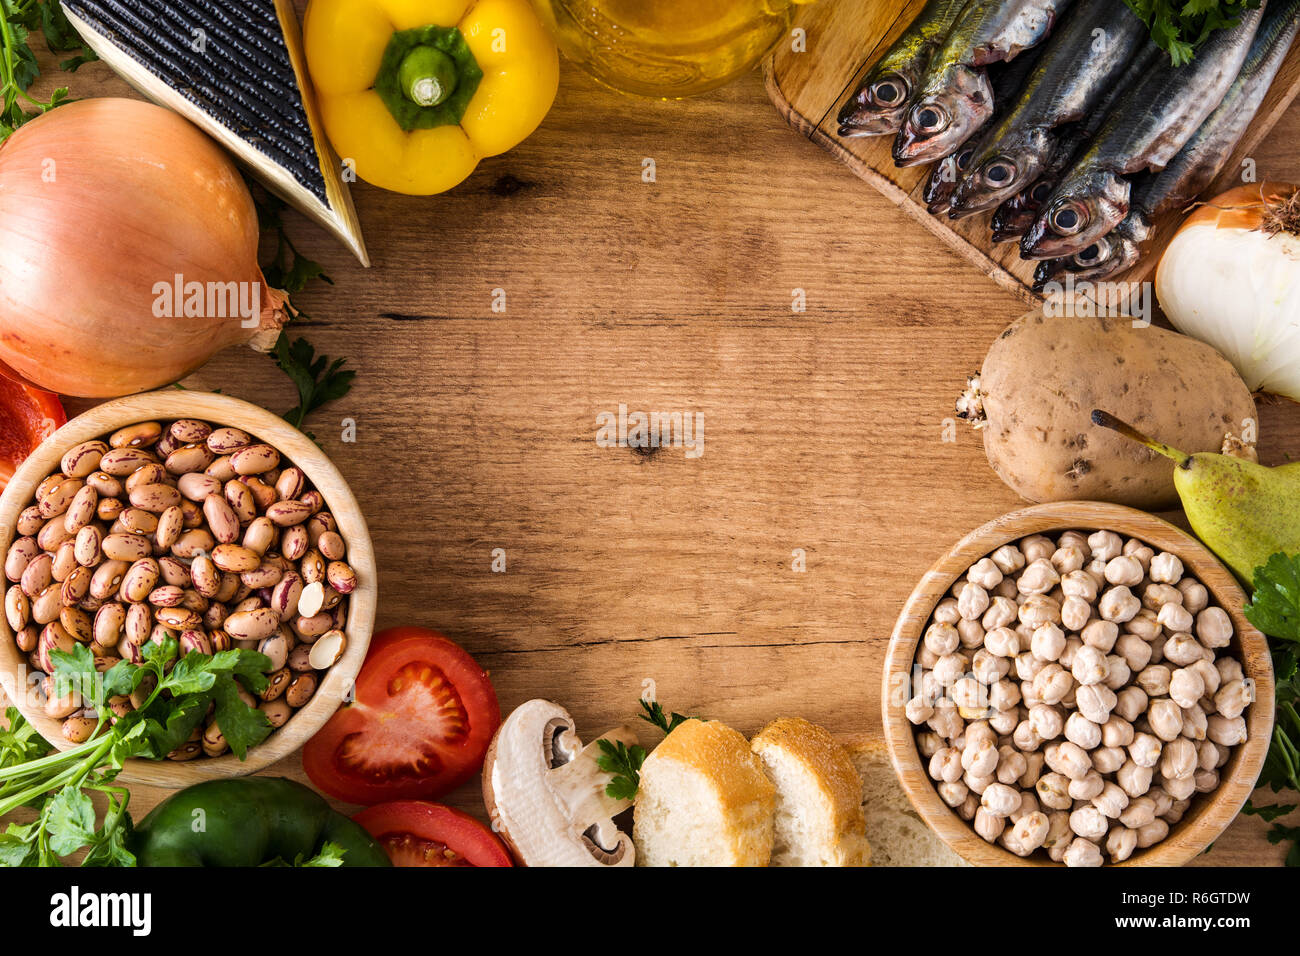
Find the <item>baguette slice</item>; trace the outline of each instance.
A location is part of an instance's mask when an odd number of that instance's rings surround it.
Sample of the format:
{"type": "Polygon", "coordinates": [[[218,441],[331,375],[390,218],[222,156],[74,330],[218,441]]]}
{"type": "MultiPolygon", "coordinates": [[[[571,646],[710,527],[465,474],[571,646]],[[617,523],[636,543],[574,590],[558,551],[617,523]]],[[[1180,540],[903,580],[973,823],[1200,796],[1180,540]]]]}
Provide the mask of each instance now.
{"type": "Polygon", "coordinates": [[[719,722],[691,719],[676,727],[644,761],[634,813],[634,839],[638,866],[767,866],[773,846],[774,789],[743,735],[719,722]]]}
{"type": "Polygon", "coordinates": [[[873,865],[880,867],[962,867],[970,865],[957,854],[920,818],[900,785],[884,741],[875,738],[856,741],[849,748],[857,767],[864,779],[864,806],[867,836],[873,847],[873,865]]]}
{"type": "Polygon", "coordinates": [[[774,844],[772,865],[786,867],[834,866],[838,867],[870,866],[871,848],[866,837],[862,801],[862,781],[847,751],[823,728],[800,718],[784,718],[771,722],[752,742],[752,750],[759,756],[777,791],[774,844]]]}

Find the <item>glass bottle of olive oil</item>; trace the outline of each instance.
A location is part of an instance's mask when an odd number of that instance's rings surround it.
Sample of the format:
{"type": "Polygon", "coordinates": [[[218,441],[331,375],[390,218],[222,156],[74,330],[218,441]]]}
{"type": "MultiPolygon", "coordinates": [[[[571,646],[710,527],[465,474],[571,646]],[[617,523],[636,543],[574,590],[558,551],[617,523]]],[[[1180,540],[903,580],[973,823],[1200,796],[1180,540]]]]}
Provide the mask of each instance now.
{"type": "Polygon", "coordinates": [[[688,97],[721,86],[753,67],[790,29],[796,4],[813,0],[532,0],[545,21],[550,25],[566,55],[602,82],[621,91],[662,98],[688,97]]]}

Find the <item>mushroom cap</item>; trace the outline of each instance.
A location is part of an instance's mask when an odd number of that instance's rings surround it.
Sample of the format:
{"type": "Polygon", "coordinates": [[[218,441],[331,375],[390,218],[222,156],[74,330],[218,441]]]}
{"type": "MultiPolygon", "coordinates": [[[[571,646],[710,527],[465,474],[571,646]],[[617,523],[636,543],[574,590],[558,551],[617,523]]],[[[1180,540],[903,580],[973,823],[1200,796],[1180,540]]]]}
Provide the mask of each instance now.
{"type": "MultiPolygon", "coordinates": [[[[631,838],[614,826],[613,817],[633,805],[631,800],[616,800],[604,792],[612,776],[597,767],[598,743],[583,746],[571,716],[560,704],[536,698],[519,706],[506,718],[492,740],[483,769],[483,795],[494,830],[505,840],[520,863],[527,866],[633,866],[635,855],[631,838]]],[[[599,738],[636,743],[635,731],[621,727],[599,738]]]]}

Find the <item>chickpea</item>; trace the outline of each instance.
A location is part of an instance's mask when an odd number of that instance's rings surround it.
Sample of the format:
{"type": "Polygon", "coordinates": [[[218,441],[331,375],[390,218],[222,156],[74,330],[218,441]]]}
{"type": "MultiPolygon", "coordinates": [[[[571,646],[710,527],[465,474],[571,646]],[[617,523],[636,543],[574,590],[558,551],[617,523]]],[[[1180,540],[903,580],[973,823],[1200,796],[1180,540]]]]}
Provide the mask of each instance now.
{"type": "Polygon", "coordinates": [[[1148,573],[1151,562],[1156,554],[1150,547],[1135,539],[1131,539],[1124,544],[1123,554],[1134,558],[1138,561],[1142,568],[1144,576],[1148,573]]]}
{"type": "Polygon", "coordinates": [[[982,683],[990,685],[1002,679],[1010,670],[1011,661],[994,656],[981,646],[973,654],[971,664],[973,676],[982,683]]]}
{"type": "Polygon", "coordinates": [[[1138,766],[1146,768],[1151,768],[1155,766],[1163,748],[1163,743],[1153,735],[1145,733],[1137,733],[1128,748],[1131,761],[1138,766]]]}
{"type": "Polygon", "coordinates": [[[1132,743],[1135,735],[1134,729],[1131,723],[1118,715],[1112,715],[1101,726],[1101,739],[1104,746],[1110,748],[1123,748],[1132,743]]]}
{"type": "Polygon", "coordinates": [[[964,801],[955,809],[960,818],[968,822],[973,822],[975,816],[979,808],[979,803],[977,798],[973,795],[968,795],[964,801]]]}
{"type": "Polygon", "coordinates": [[[1134,557],[1130,555],[1121,555],[1113,558],[1106,563],[1105,578],[1109,584],[1133,587],[1140,583],[1145,576],[1140,562],[1134,557]]]}
{"type": "Polygon", "coordinates": [[[1034,729],[1030,721],[1026,719],[1021,721],[1014,730],[1012,736],[1014,744],[1023,752],[1031,752],[1036,750],[1042,745],[1042,739],[1034,729]]]}
{"type": "Polygon", "coordinates": [[[1217,671],[1219,672],[1221,683],[1227,683],[1233,680],[1239,680],[1244,679],[1244,673],[1240,662],[1234,658],[1224,657],[1220,657],[1214,663],[1217,671]]]}
{"type": "Polygon", "coordinates": [[[1157,615],[1157,621],[1170,632],[1179,633],[1190,632],[1194,623],[1194,619],[1190,612],[1179,603],[1168,603],[1161,606],[1157,615]]]}
{"type": "Polygon", "coordinates": [[[1037,560],[1047,560],[1056,549],[1057,545],[1044,535],[1039,534],[1029,536],[1021,540],[1020,547],[1030,565],[1037,560]]]}
{"type": "Polygon", "coordinates": [[[1019,548],[1012,544],[1008,544],[997,548],[989,558],[1004,575],[1010,575],[1024,568],[1026,563],[1024,555],[1019,548]]]}
{"type": "MultiPolygon", "coordinates": [[[[1063,862],[1069,867],[1097,867],[1102,865],[1103,859],[1100,851],[1096,843],[1079,836],[1070,843],[1063,856],[1063,862]]],[[[1073,820],[1074,814],[1071,814],[1071,828],[1075,825],[1073,820]]],[[[1105,834],[1104,829],[1098,837],[1105,834]]]]}
{"type": "Polygon", "coordinates": [[[934,623],[928,627],[923,638],[923,646],[932,653],[940,657],[950,654],[956,651],[960,641],[957,629],[952,624],[934,623]]]}
{"type": "Polygon", "coordinates": [[[981,805],[989,814],[999,817],[1006,817],[1019,807],[1021,798],[1018,791],[1007,785],[995,782],[986,787],[982,796],[981,805]]]}
{"type": "Polygon", "coordinates": [[[984,775],[976,775],[969,772],[963,775],[962,782],[966,785],[970,792],[977,797],[983,794],[989,785],[994,784],[996,781],[992,774],[984,775]]]}
{"type": "Polygon", "coordinates": [[[1042,847],[1050,828],[1049,816],[1040,810],[1036,810],[1020,817],[1014,824],[1012,837],[1015,843],[1023,849],[1029,852],[1042,847]]]}
{"type": "Polygon", "coordinates": [[[1089,801],[1102,792],[1104,785],[1104,780],[1099,772],[1093,769],[1079,779],[1070,781],[1067,790],[1070,797],[1075,801],[1089,801]]]}
{"type": "Polygon", "coordinates": [[[989,632],[985,635],[984,646],[989,653],[997,657],[1014,658],[1020,653],[1020,639],[1018,634],[1013,630],[1007,627],[1001,627],[989,632]]]}
{"type": "Polygon", "coordinates": [[[1161,817],[1170,812],[1174,802],[1173,798],[1161,787],[1154,787],[1149,791],[1148,795],[1155,804],[1155,816],[1161,817]]]}
{"type": "Polygon", "coordinates": [[[1091,618],[1092,608],[1089,602],[1079,597],[1066,597],[1061,605],[1061,616],[1062,624],[1068,629],[1075,632],[1080,631],[1086,626],[1091,618]]]}
{"type": "Polygon", "coordinates": [[[1030,708],[1028,714],[1028,720],[1040,740],[1052,740],[1061,734],[1064,727],[1064,720],[1060,708],[1046,704],[1037,704],[1030,708]]]}
{"type": "Polygon", "coordinates": [[[1129,621],[1125,625],[1125,631],[1136,636],[1149,643],[1163,636],[1163,627],[1157,620],[1158,610],[1143,608],[1129,621]]]}
{"type": "Polygon", "coordinates": [[[1065,724],[1065,738],[1085,750],[1092,750],[1098,747],[1102,739],[1102,729],[1096,724],[1084,717],[1080,713],[1076,712],[1070,715],[1065,724]]]}
{"type": "Polygon", "coordinates": [[[987,695],[988,705],[998,712],[1006,712],[1016,707],[1021,699],[1021,694],[1017,685],[1009,680],[1000,680],[990,687],[987,695]]]}
{"type": "Polygon", "coordinates": [[[1195,791],[1199,793],[1208,793],[1214,791],[1219,786],[1220,780],[1220,774],[1215,770],[1198,770],[1193,774],[1193,782],[1195,787],[1195,791]]]}
{"type": "Polygon", "coordinates": [[[1161,698],[1152,701],[1148,709],[1147,718],[1153,733],[1163,741],[1168,742],[1172,741],[1181,734],[1183,725],[1183,715],[1182,710],[1175,701],[1165,698],[1161,698]]]}
{"type": "Polygon", "coordinates": [[[1150,645],[1135,634],[1127,633],[1119,636],[1114,646],[1115,651],[1124,659],[1128,667],[1133,671],[1140,671],[1146,667],[1150,660],[1152,651],[1150,645]]]}
{"type": "Polygon", "coordinates": [[[1176,633],[1167,640],[1163,649],[1165,659],[1180,666],[1187,666],[1204,657],[1205,649],[1188,633],[1176,633]]]}
{"type": "Polygon", "coordinates": [[[1123,549],[1123,541],[1120,536],[1110,531],[1098,531],[1088,536],[1087,542],[1093,557],[1108,561],[1120,555],[1123,549]]]}
{"type": "Polygon", "coordinates": [[[1028,596],[1018,611],[1020,623],[1032,628],[1048,623],[1061,623],[1061,611],[1059,601],[1047,595],[1035,595],[1028,596]]]}
{"type": "Polygon", "coordinates": [[[1182,592],[1175,587],[1165,584],[1152,583],[1143,589],[1141,597],[1142,604],[1144,609],[1158,612],[1166,604],[1176,604],[1181,606],[1183,599],[1182,592]]]}
{"type": "Polygon", "coordinates": [[[967,582],[962,586],[957,598],[958,611],[962,618],[968,620],[977,619],[983,615],[989,606],[990,600],[988,592],[979,585],[967,582]]]}
{"type": "Polygon", "coordinates": [[[1058,810],[1067,810],[1072,807],[1073,801],[1069,794],[1069,779],[1055,770],[1041,776],[1035,785],[1035,790],[1042,805],[1058,810]]]}
{"type": "Polygon", "coordinates": [[[1207,737],[1216,744],[1226,747],[1230,747],[1245,741],[1247,737],[1245,720],[1241,717],[1228,717],[1218,714],[1208,717],[1207,737]]]}
{"type": "Polygon", "coordinates": [[[1055,624],[1049,623],[1035,629],[1032,636],[1030,646],[1033,657],[1044,662],[1051,662],[1057,660],[1064,649],[1066,641],[1064,632],[1055,624]]]}
{"type": "Polygon", "coordinates": [[[1073,687],[1075,679],[1057,663],[1046,665],[1033,680],[1034,693],[1041,700],[1049,704],[1056,704],[1061,702],[1073,687]]]}
{"type": "Polygon", "coordinates": [[[1066,639],[1066,643],[1058,659],[1058,663],[1067,671],[1073,667],[1075,657],[1079,649],[1084,646],[1081,638],[1072,635],[1066,639]]]}
{"type": "Polygon", "coordinates": [[[1111,774],[1117,771],[1124,763],[1127,758],[1124,750],[1119,747],[1100,747],[1092,752],[1091,756],[1093,761],[1094,769],[1103,774],[1111,774]]]}
{"type": "Polygon", "coordinates": [[[1039,558],[1028,565],[1017,579],[1017,587],[1020,593],[1026,595],[1044,595],[1053,590],[1061,582],[1061,576],[1049,560],[1045,558],[1039,558]]]}
{"type": "Polygon", "coordinates": [[[1139,716],[1146,711],[1149,699],[1147,693],[1139,686],[1131,685],[1116,693],[1116,702],[1113,709],[1121,717],[1131,722],[1137,720],[1139,716]]]}
{"type": "Polygon", "coordinates": [[[1119,637],[1119,629],[1117,624],[1111,621],[1097,620],[1092,620],[1081,629],[1080,638],[1083,644],[1106,654],[1110,653],[1115,646],[1119,637]]]}
{"type": "Polygon", "coordinates": [[[995,742],[986,738],[980,739],[967,739],[966,745],[961,754],[960,763],[966,772],[978,778],[987,777],[995,772],[999,761],[999,755],[995,742]]]}
{"type": "Polygon", "coordinates": [[[950,597],[941,601],[936,607],[932,616],[935,623],[954,625],[962,619],[958,609],[957,601],[950,597]]]}
{"type": "Polygon", "coordinates": [[[923,757],[929,759],[944,746],[942,740],[935,734],[929,731],[925,731],[917,734],[916,738],[919,751],[923,757]]]}
{"type": "Polygon", "coordinates": [[[1138,834],[1136,830],[1125,827],[1113,827],[1106,838],[1106,850],[1113,863],[1120,863],[1130,858],[1137,846],[1138,834]]]}
{"type": "Polygon", "coordinates": [[[950,702],[938,701],[935,707],[935,712],[927,722],[928,727],[945,739],[953,739],[960,734],[964,726],[964,721],[950,702]]]}
{"type": "Polygon", "coordinates": [[[1204,679],[1197,671],[1184,667],[1173,671],[1170,678],[1169,693],[1171,698],[1182,708],[1189,708],[1195,705],[1205,693],[1204,679]]]}
{"type": "Polygon", "coordinates": [[[1141,609],[1140,600],[1124,585],[1118,585],[1107,590],[1101,597],[1098,604],[1098,612],[1103,619],[1118,623],[1122,623],[1132,620],[1141,609]]]}
{"type": "Polygon", "coordinates": [[[1087,686],[1104,682],[1108,674],[1108,665],[1105,654],[1094,647],[1087,645],[1083,645],[1078,648],[1071,665],[1071,674],[1080,685],[1087,686]]]}
{"type": "Polygon", "coordinates": [[[1053,770],[1061,773],[1072,780],[1080,779],[1092,769],[1091,760],[1084,750],[1072,742],[1065,741],[1060,743],[1054,743],[1045,748],[1044,753],[1047,765],[1053,770]]]}
{"type": "Polygon", "coordinates": [[[1198,674],[1202,678],[1206,696],[1213,696],[1219,689],[1221,685],[1221,679],[1218,669],[1210,661],[1203,659],[1190,664],[1188,668],[1198,674]]]}
{"type": "Polygon", "coordinates": [[[1104,724],[1109,718],[1111,712],[1117,704],[1117,695],[1107,687],[1103,685],[1090,685],[1079,687],[1075,696],[1075,706],[1081,715],[1096,724],[1104,724]]]}
{"type": "Polygon", "coordinates": [[[1037,657],[1032,651],[1026,651],[1017,655],[1014,659],[1015,670],[1018,678],[1023,681],[1032,681],[1048,663],[1037,657]]]}
{"type": "Polygon", "coordinates": [[[1226,611],[1218,607],[1207,607],[1196,614],[1195,628],[1197,636],[1206,647],[1213,648],[1219,648],[1228,646],[1234,633],[1234,629],[1230,618],[1226,611]]]}
{"type": "Polygon", "coordinates": [[[973,823],[973,828],[980,837],[991,843],[997,841],[1007,824],[1006,817],[990,813],[985,807],[981,806],[975,812],[973,823]]]}
{"type": "Polygon", "coordinates": [[[1146,793],[1150,788],[1154,773],[1150,766],[1140,766],[1130,759],[1116,773],[1116,780],[1120,787],[1133,799],[1146,793]]]}
{"type": "Polygon", "coordinates": [[[1246,708],[1254,699],[1253,684],[1249,685],[1243,680],[1237,679],[1225,683],[1214,696],[1214,703],[1217,713],[1224,718],[1239,718],[1246,708]]]}
{"type": "Polygon", "coordinates": [[[1087,571],[1080,569],[1063,574],[1060,583],[1061,590],[1068,597],[1081,599],[1090,604],[1096,600],[1098,591],[1098,584],[1096,579],[1087,571]]]}
{"type": "Polygon", "coordinates": [[[996,712],[988,718],[990,726],[998,733],[1009,738],[1022,718],[1020,707],[1014,707],[1004,711],[996,712]]]}
{"type": "Polygon", "coordinates": [[[936,789],[940,796],[950,808],[960,807],[969,794],[969,789],[965,784],[959,781],[940,783],[936,789]]]}
{"type": "Polygon", "coordinates": [[[1220,752],[1216,744],[1206,739],[1198,743],[1198,769],[1207,770],[1213,770],[1218,768],[1220,764],[1220,752]]]}
{"type": "Polygon", "coordinates": [[[991,599],[989,607],[984,614],[980,622],[984,630],[988,631],[1011,625],[1017,620],[1019,605],[1013,600],[1005,596],[997,595],[991,599]]]}
{"type": "Polygon", "coordinates": [[[952,653],[940,657],[933,666],[933,672],[940,685],[946,688],[950,688],[967,673],[969,666],[969,661],[964,654],[952,653]]]}
{"type": "Polygon", "coordinates": [[[963,677],[955,682],[951,689],[951,698],[961,710],[977,710],[984,709],[987,705],[987,692],[985,686],[973,677],[963,677]]]}
{"type": "Polygon", "coordinates": [[[944,747],[934,753],[930,759],[928,767],[928,771],[932,779],[941,783],[952,783],[961,779],[964,771],[961,758],[961,752],[954,748],[944,747]]]}
{"type": "Polygon", "coordinates": [[[1161,783],[1162,787],[1177,801],[1188,799],[1196,792],[1194,774],[1181,778],[1162,778],[1161,783]]]}
{"type": "Polygon", "coordinates": [[[1103,683],[1109,689],[1116,691],[1128,685],[1132,678],[1132,671],[1123,657],[1116,655],[1108,655],[1106,659],[1107,663],[1107,677],[1103,683]]]}
{"type": "Polygon", "coordinates": [[[1169,825],[1163,820],[1157,819],[1136,829],[1137,839],[1137,847],[1145,849],[1163,840],[1168,835],[1169,825]]]}
{"type": "Polygon", "coordinates": [[[1162,664],[1155,664],[1142,669],[1137,676],[1137,684],[1149,697],[1158,697],[1167,694],[1172,673],[1170,668],[1162,664]]]}
{"type": "Polygon", "coordinates": [[[998,760],[996,768],[996,777],[999,783],[1012,785],[1022,780],[1028,769],[1029,765],[1027,757],[1010,745],[1003,745],[998,748],[998,760]]]}
{"type": "Polygon", "coordinates": [[[1049,560],[1055,570],[1062,576],[1075,571],[1081,570],[1087,559],[1083,551],[1076,547],[1069,546],[1065,547],[1058,547],[1049,560]]]}
{"type": "Polygon", "coordinates": [[[913,725],[925,724],[934,714],[934,708],[921,697],[917,696],[909,699],[904,708],[906,717],[913,725]]]}
{"type": "Polygon", "coordinates": [[[1163,748],[1159,762],[1159,771],[1166,782],[1172,779],[1181,780],[1189,778],[1195,773],[1197,766],[1197,754],[1195,744],[1183,737],[1168,743],[1163,748]]]}

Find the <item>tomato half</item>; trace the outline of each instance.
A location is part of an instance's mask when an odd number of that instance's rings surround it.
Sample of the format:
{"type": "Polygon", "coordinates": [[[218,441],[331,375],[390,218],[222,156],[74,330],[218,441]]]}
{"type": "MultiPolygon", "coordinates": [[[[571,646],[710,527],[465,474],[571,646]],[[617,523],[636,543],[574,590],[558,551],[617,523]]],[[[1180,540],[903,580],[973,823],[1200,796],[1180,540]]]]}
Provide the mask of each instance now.
{"type": "Polygon", "coordinates": [[[56,395],[13,381],[0,374],[0,491],[4,488],[20,463],[46,438],[67,421],[67,416],[56,395]]]}
{"type": "Polygon", "coordinates": [[[352,818],[370,833],[384,848],[396,867],[510,867],[514,865],[503,842],[479,821],[465,813],[440,804],[423,801],[397,801],[372,806],[352,818]]]}
{"type": "Polygon", "coordinates": [[[391,800],[437,797],[454,789],[478,773],[501,718],[497,696],[486,673],[464,649],[436,631],[417,627],[398,627],[376,634],[356,683],[355,701],[342,707],[303,748],[303,768],[317,787],[337,799],[366,805],[391,800]]]}

